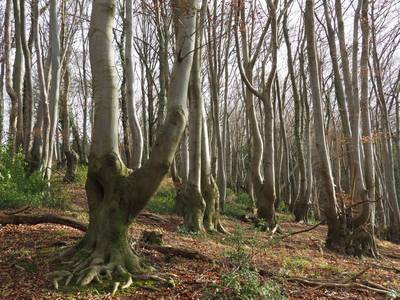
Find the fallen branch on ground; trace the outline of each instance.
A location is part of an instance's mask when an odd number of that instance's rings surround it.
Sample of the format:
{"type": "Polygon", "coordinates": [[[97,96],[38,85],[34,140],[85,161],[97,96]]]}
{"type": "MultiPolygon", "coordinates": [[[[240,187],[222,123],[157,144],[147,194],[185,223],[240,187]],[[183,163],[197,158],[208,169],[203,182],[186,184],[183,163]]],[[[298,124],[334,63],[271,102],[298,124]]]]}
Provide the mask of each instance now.
{"type": "Polygon", "coordinates": [[[393,290],[388,289],[380,285],[367,281],[363,281],[363,283],[359,283],[355,282],[351,283],[336,282],[322,281],[309,279],[298,277],[289,277],[285,279],[288,281],[294,281],[299,282],[303,284],[313,286],[317,286],[317,288],[323,287],[334,288],[352,288],[360,290],[367,290],[375,292],[381,294],[387,295],[393,292],[393,290]]]}
{"type": "Polygon", "coordinates": [[[293,232],[278,236],[275,238],[282,240],[288,237],[299,234],[311,231],[315,229],[321,225],[324,224],[325,221],[322,221],[308,228],[301,230],[293,232]]]}
{"type": "Polygon", "coordinates": [[[208,262],[213,262],[214,260],[207,256],[197,251],[193,250],[185,249],[181,248],[177,248],[170,246],[163,246],[145,243],[139,243],[139,246],[146,249],[150,250],[154,250],[161,253],[166,254],[170,254],[176,256],[185,257],[183,258],[202,260],[208,262]]]}
{"type": "Polygon", "coordinates": [[[77,229],[81,231],[87,231],[87,225],[69,217],[59,216],[51,214],[20,214],[16,213],[12,214],[0,213],[0,224],[3,225],[21,225],[19,224],[32,225],[50,223],[68,226],[77,229]]]}
{"type": "Polygon", "coordinates": [[[348,283],[355,280],[368,271],[368,270],[372,267],[368,266],[362,270],[345,281],[344,283],[348,283]]]}
{"type": "Polygon", "coordinates": [[[389,271],[394,271],[396,273],[400,273],[400,269],[393,266],[387,266],[373,263],[369,265],[373,266],[371,267],[379,268],[389,271]]]}
{"type": "Polygon", "coordinates": [[[138,218],[143,217],[150,219],[157,222],[161,222],[168,223],[169,221],[165,219],[165,218],[153,213],[145,211],[146,212],[141,212],[138,216],[138,218]]]}
{"type": "Polygon", "coordinates": [[[19,208],[13,211],[5,211],[4,214],[9,215],[13,215],[21,213],[26,211],[30,209],[32,207],[28,206],[24,206],[24,207],[19,208]]]}
{"type": "Polygon", "coordinates": [[[313,286],[317,289],[322,287],[331,288],[351,288],[364,291],[366,290],[374,292],[385,295],[392,294],[398,294],[399,291],[394,290],[373,282],[361,278],[359,283],[357,279],[372,267],[368,266],[353,276],[345,280],[341,279],[331,279],[327,280],[321,279],[311,279],[307,278],[297,277],[282,276],[282,274],[277,274],[277,273],[265,270],[258,270],[259,274],[262,276],[280,278],[287,281],[294,282],[298,282],[305,285],[313,286]]]}

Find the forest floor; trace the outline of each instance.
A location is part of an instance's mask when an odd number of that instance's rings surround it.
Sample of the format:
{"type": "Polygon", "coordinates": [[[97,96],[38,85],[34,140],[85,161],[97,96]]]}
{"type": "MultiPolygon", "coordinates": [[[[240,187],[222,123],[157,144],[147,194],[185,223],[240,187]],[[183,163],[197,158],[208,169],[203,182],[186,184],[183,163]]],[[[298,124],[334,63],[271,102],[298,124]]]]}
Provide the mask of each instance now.
{"type": "MultiPolygon", "coordinates": [[[[156,282],[141,281],[129,288],[111,296],[111,286],[96,285],[86,288],[61,286],[56,291],[45,275],[57,267],[48,261],[63,247],[76,243],[82,235],[80,231],[64,226],[51,224],[7,226],[0,227],[0,299],[221,299],[224,294],[227,299],[237,299],[233,294],[238,282],[244,288],[236,290],[236,295],[240,295],[241,299],[256,299],[246,288],[254,289],[259,283],[265,285],[267,291],[265,299],[396,299],[400,290],[400,246],[378,240],[381,259],[348,257],[330,252],[323,246],[327,228],[322,225],[310,231],[281,238],[271,238],[271,233],[256,231],[251,223],[224,216],[222,223],[229,234],[224,235],[219,233],[202,235],[188,233],[181,229],[182,219],[172,214],[158,214],[153,211],[139,216],[129,230],[133,240],[138,239],[144,230],[162,232],[164,245],[198,251],[212,260],[190,259],[137,246],[138,253],[159,272],[173,274],[173,287],[156,282]],[[388,295],[370,290],[365,290],[356,284],[373,283],[377,290],[384,288],[392,290],[388,295]],[[231,259],[241,260],[238,256],[244,253],[250,266],[246,272],[231,259]],[[306,284],[305,280],[320,281],[324,284],[306,284]],[[342,283],[342,286],[328,286],[328,282],[342,283]],[[253,277],[256,269],[258,279],[253,277]]],[[[47,212],[71,216],[87,222],[86,196],[82,184],[65,184],[64,188],[72,204],[67,210],[38,208],[32,209],[30,213],[47,212]]],[[[283,234],[310,228],[312,225],[295,223],[289,215],[279,213],[278,217],[283,234]]]]}

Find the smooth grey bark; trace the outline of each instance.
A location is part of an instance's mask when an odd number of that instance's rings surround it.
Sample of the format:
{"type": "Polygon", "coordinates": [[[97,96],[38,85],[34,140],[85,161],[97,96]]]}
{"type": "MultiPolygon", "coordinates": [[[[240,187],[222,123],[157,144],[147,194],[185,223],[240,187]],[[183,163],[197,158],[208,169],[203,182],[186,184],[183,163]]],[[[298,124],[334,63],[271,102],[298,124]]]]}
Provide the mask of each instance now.
{"type": "MultiPolygon", "coordinates": [[[[220,79],[223,70],[221,64],[222,59],[221,54],[222,35],[216,33],[219,26],[219,22],[224,22],[222,20],[218,20],[218,1],[213,1],[212,15],[209,16],[210,24],[207,31],[208,37],[208,58],[211,95],[213,119],[213,140],[215,144],[216,168],[216,177],[219,193],[220,208],[223,212],[226,195],[226,162],[224,154],[223,137],[221,132],[220,111],[220,98],[219,93],[220,83],[220,79]]],[[[222,1],[221,5],[224,7],[226,1],[222,1]]]]}
{"type": "Polygon", "coordinates": [[[274,207],[276,198],[275,185],[275,149],[274,142],[275,144],[274,133],[274,112],[272,94],[272,87],[276,74],[277,66],[278,44],[277,14],[275,5],[271,0],[267,0],[268,11],[271,22],[271,36],[269,45],[271,53],[271,66],[264,88],[262,92],[265,99],[263,99],[265,116],[264,123],[264,139],[265,143],[263,156],[264,160],[264,175],[263,188],[266,201],[259,205],[259,214],[265,219],[269,226],[273,226],[275,222],[274,207]]]}
{"type": "Polygon", "coordinates": [[[140,68],[141,70],[141,84],[140,82],[141,87],[142,101],[141,100],[142,112],[143,132],[143,152],[142,165],[149,157],[149,150],[148,129],[148,121],[147,117],[146,100],[145,85],[144,80],[145,82],[144,74],[145,72],[143,64],[140,68]]]}
{"type": "Polygon", "coordinates": [[[57,13],[58,9],[58,5],[56,0],[50,0],[50,33],[51,55],[51,78],[49,96],[50,103],[49,108],[49,137],[48,156],[46,160],[46,171],[45,169],[46,178],[50,179],[52,169],[55,146],[54,140],[56,132],[58,120],[59,109],[58,108],[59,104],[60,76],[61,70],[60,43],[60,39],[58,21],[57,13]]]}
{"type": "Polygon", "coordinates": [[[21,35],[21,23],[20,4],[20,0],[13,0],[13,7],[15,27],[15,46],[16,46],[12,80],[13,88],[16,94],[17,99],[16,112],[16,124],[17,132],[16,130],[15,150],[19,150],[20,147],[23,147],[23,106],[22,102],[23,92],[24,62],[23,57],[21,35]]]}
{"type": "Polygon", "coordinates": [[[201,163],[202,119],[202,104],[200,80],[200,65],[201,51],[198,47],[200,44],[200,39],[201,29],[199,20],[196,27],[196,35],[195,50],[193,56],[193,63],[191,71],[188,94],[189,102],[189,170],[187,182],[185,186],[184,197],[184,206],[183,213],[184,225],[189,231],[198,232],[204,232],[205,230],[203,223],[204,212],[206,205],[201,192],[201,163]]]}
{"type": "MultiPolygon", "coordinates": [[[[328,9],[328,5],[326,0],[323,1],[325,17],[327,25],[328,41],[331,59],[332,63],[332,67],[334,79],[335,91],[335,95],[337,100],[342,126],[343,133],[347,141],[351,141],[351,130],[349,118],[348,113],[347,104],[343,88],[342,82],[342,78],[340,72],[337,51],[336,46],[335,33],[331,21],[328,9]]],[[[349,162],[351,161],[351,153],[349,148],[347,151],[349,162]]],[[[352,106],[352,103],[348,104],[352,106]]]]}
{"type": "Polygon", "coordinates": [[[60,99],[60,109],[62,129],[62,152],[65,157],[66,163],[66,172],[63,180],[67,182],[72,182],[75,180],[76,174],[75,174],[78,161],[78,157],[74,150],[71,148],[70,139],[70,130],[71,132],[70,117],[68,103],[70,88],[70,72],[68,67],[65,62],[64,67],[65,69],[63,79],[63,88],[62,93],[60,99]]]}
{"type": "MultiPolygon", "coordinates": [[[[263,143],[258,122],[255,111],[253,93],[248,85],[246,85],[245,96],[245,100],[246,114],[248,119],[251,136],[251,161],[249,169],[250,176],[248,178],[251,182],[250,186],[255,195],[256,201],[256,207],[258,208],[260,204],[266,200],[262,192],[262,185],[261,166],[263,150],[263,143]]],[[[246,30],[241,31],[242,46],[239,45],[238,27],[239,17],[242,22],[244,22],[245,16],[245,8],[243,2],[240,9],[236,14],[235,25],[235,38],[236,52],[238,56],[238,64],[241,71],[241,76],[245,75],[250,84],[253,78],[252,71],[254,64],[249,55],[249,48],[247,42],[247,37],[246,30]],[[242,67],[242,59],[239,55],[242,50],[243,63],[242,67]]],[[[263,215],[259,214],[260,219],[264,217],[263,215]]]]}
{"type": "Polygon", "coordinates": [[[168,41],[170,37],[169,28],[169,24],[166,15],[164,11],[164,5],[162,0],[153,0],[155,7],[155,19],[158,38],[158,42],[159,46],[158,50],[159,70],[159,81],[158,104],[158,128],[163,124],[165,117],[165,111],[168,89],[169,66],[168,61],[168,41]]]}
{"type": "Polygon", "coordinates": [[[8,141],[12,148],[12,151],[15,152],[16,148],[16,139],[17,123],[16,125],[17,117],[18,97],[16,92],[13,87],[11,67],[10,63],[11,37],[11,16],[12,0],[7,0],[6,2],[4,18],[4,39],[3,37],[4,45],[4,53],[5,75],[5,84],[7,93],[10,98],[11,105],[9,117],[9,132],[8,141]]]}
{"type": "Polygon", "coordinates": [[[328,230],[326,241],[326,246],[331,249],[340,250],[343,248],[345,241],[344,229],[339,218],[338,209],[332,175],[331,165],[328,152],[325,135],[325,130],[322,110],[319,71],[317,59],[315,36],[314,13],[314,0],[306,0],[306,5],[304,17],[307,46],[307,53],[309,69],[309,74],[311,86],[311,92],[313,107],[314,124],[315,134],[315,145],[319,155],[316,156],[321,184],[320,189],[320,196],[324,205],[323,209],[327,220],[328,230]]]}
{"type": "Polygon", "coordinates": [[[367,191],[365,185],[361,147],[360,107],[360,101],[358,87],[358,28],[361,6],[363,0],[359,0],[354,17],[353,48],[352,86],[353,88],[353,107],[352,126],[353,130],[352,149],[352,156],[351,154],[352,162],[352,170],[353,174],[352,179],[353,180],[352,187],[352,200],[354,204],[362,203],[353,215],[355,215],[351,223],[348,221],[354,230],[365,224],[370,218],[370,205],[367,191]]]}
{"type": "Polygon", "coordinates": [[[372,40],[372,55],[374,82],[374,89],[381,113],[381,124],[384,138],[382,142],[382,162],[388,199],[390,206],[388,210],[389,214],[389,223],[388,234],[389,239],[395,242],[400,242],[400,212],[399,203],[396,190],[396,185],[394,173],[393,147],[392,144],[392,132],[389,121],[389,117],[383,86],[381,70],[381,63],[377,51],[376,29],[375,24],[374,16],[372,13],[372,32],[371,36],[372,40]]]}
{"type": "Polygon", "coordinates": [[[132,4],[133,0],[126,0],[126,21],[125,19],[126,25],[125,54],[126,97],[128,112],[128,119],[130,130],[132,137],[132,154],[130,167],[133,169],[137,169],[141,166],[143,149],[143,138],[142,133],[139,122],[136,112],[133,88],[134,84],[134,73],[133,62],[132,45],[133,35],[132,4]]]}
{"type": "MultiPolygon", "coordinates": [[[[39,23],[37,20],[34,38],[33,42],[34,44],[36,57],[37,73],[40,92],[36,115],[36,120],[33,129],[33,139],[31,152],[30,159],[30,170],[31,172],[43,169],[43,160],[42,153],[43,155],[44,137],[44,116],[45,112],[48,112],[47,91],[45,80],[43,61],[42,56],[40,39],[39,32],[39,23]]],[[[32,17],[38,19],[39,17],[39,3],[35,0],[32,4],[32,17]]]]}
{"type": "Polygon", "coordinates": [[[300,74],[302,85],[301,100],[304,105],[305,111],[305,120],[304,129],[305,141],[306,161],[306,180],[307,184],[306,195],[307,200],[310,205],[312,204],[313,186],[314,181],[313,174],[313,169],[312,165],[313,161],[312,156],[312,151],[311,124],[311,117],[310,106],[308,98],[308,93],[307,80],[305,72],[304,61],[304,47],[305,39],[304,37],[301,47],[302,51],[300,51],[299,60],[300,74]]]}
{"type": "MultiPolygon", "coordinates": [[[[280,123],[280,135],[282,140],[282,144],[281,157],[279,165],[279,178],[283,178],[283,182],[279,188],[278,195],[279,198],[278,201],[283,201],[289,209],[293,207],[294,204],[292,198],[292,186],[290,172],[290,153],[288,144],[287,131],[285,124],[283,113],[285,102],[285,97],[286,93],[282,92],[283,93],[277,93],[277,101],[278,111],[280,123]]],[[[282,91],[285,91],[287,86],[287,81],[288,77],[286,77],[284,83],[282,91]]],[[[277,90],[280,90],[279,85],[279,80],[280,79],[276,78],[276,86],[277,90]]]]}
{"type": "MultiPolygon", "coordinates": [[[[344,82],[344,90],[349,112],[349,119],[354,121],[353,114],[354,114],[353,109],[353,93],[352,78],[350,72],[349,60],[347,51],[345,31],[343,17],[341,0],[335,0],[335,9],[337,21],[337,26],[340,54],[342,62],[342,70],[344,82]]],[[[350,122],[351,131],[353,131],[354,122],[350,122]]]]}
{"type": "Polygon", "coordinates": [[[301,117],[301,105],[300,98],[297,86],[296,79],[293,66],[294,64],[292,56],[291,44],[287,27],[287,13],[285,12],[283,23],[283,32],[287,50],[287,64],[289,72],[291,83],[295,112],[295,123],[294,125],[295,143],[297,150],[297,155],[300,173],[299,176],[299,190],[298,197],[294,204],[294,208],[293,212],[295,216],[295,220],[298,221],[307,220],[308,206],[308,200],[306,194],[306,187],[307,183],[306,172],[306,168],[303,147],[303,143],[301,133],[301,125],[300,121],[301,117]]]}
{"type": "Polygon", "coordinates": [[[115,30],[114,33],[114,37],[117,42],[118,51],[120,56],[122,72],[120,88],[120,106],[122,129],[122,144],[121,146],[123,149],[122,153],[124,156],[125,161],[128,166],[132,167],[131,151],[132,145],[131,137],[128,122],[127,92],[128,88],[127,83],[126,54],[127,40],[126,42],[127,28],[127,19],[128,17],[126,11],[127,3],[125,3],[129,1],[123,1],[122,6],[119,13],[122,20],[122,30],[119,39],[119,43],[117,35],[115,30]]]}
{"type": "Polygon", "coordinates": [[[243,2],[236,13],[235,24],[235,42],[240,74],[242,79],[246,86],[246,113],[248,117],[252,136],[252,160],[251,164],[252,182],[257,201],[256,202],[258,217],[265,220],[268,227],[273,227],[275,223],[275,175],[274,152],[274,139],[273,112],[271,96],[271,89],[275,78],[277,61],[277,20],[275,4],[269,0],[267,2],[270,15],[263,32],[271,25],[271,39],[270,44],[272,55],[272,65],[266,83],[262,85],[262,92],[258,91],[252,84],[252,71],[259,49],[258,45],[253,56],[250,60],[248,45],[246,44],[247,38],[246,30],[241,30],[242,42],[242,50],[240,50],[238,29],[239,23],[239,16],[244,23],[245,21],[245,8],[243,2]],[[265,144],[263,149],[263,142],[255,110],[253,95],[260,99],[264,105],[265,120],[264,127],[265,144]],[[264,179],[261,174],[261,163],[264,154],[264,179]],[[243,52],[243,67],[241,52],[243,52]]]}
{"type": "MultiPolygon", "coordinates": [[[[31,148],[32,144],[31,139],[32,135],[33,123],[33,108],[34,104],[33,102],[32,79],[32,58],[31,47],[29,47],[26,37],[25,28],[25,17],[26,19],[25,10],[25,0],[20,0],[20,13],[21,17],[20,21],[21,31],[21,45],[24,58],[25,73],[23,83],[23,96],[22,100],[23,112],[23,148],[26,160],[30,161],[31,148]]],[[[37,19],[32,18],[31,23],[31,28],[35,28],[35,22],[37,22],[37,19]]]]}
{"type": "MultiPolygon", "coordinates": [[[[83,111],[83,139],[82,144],[83,162],[87,163],[88,147],[88,133],[87,135],[88,128],[87,123],[88,125],[88,106],[90,94],[89,93],[89,89],[87,77],[87,49],[86,47],[87,39],[84,35],[83,24],[81,21],[81,29],[82,49],[82,76],[84,96],[83,111]]],[[[80,6],[81,16],[83,13],[83,1],[80,6]]]]}
{"type": "Polygon", "coordinates": [[[4,88],[5,68],[5,64],[4,60],[1,64],[0,75],[0,143],[2,143],[3,139],[4,117],[4,92],[3,94],[4,88]]]}
{"type": "Polygon", "coordinates": [[[99,0],[93,2],[89,39],[93,84],[93,98],[95,102],[93,139],[89,161],[88,178],[86,184],[89,208],[89,225],[86,234],[78,244],[64,253],[63,258],[83,260],[72,268],[72,264],[65,266],[69,270],[52,273],[56,287],[63,277],[71,279],[79,274],[78,283],[85,286],[104,274],[121,277],[126,282],[122,287],[129,287],[132,283],[131,274],[150,272],[131,249],[128,239],[128,227],[154,194],[170,168],[187,120],[186,104],[190,73],[193,57],[196,15],[201,3],[194,1],[174,0],[172,6],[177,33],[176,46],[176,54],[171,76],[171,88],[168,94],[168,105],[166,119],[158,134],[150,157],[142,167],[132,172],[125,167],[120,157],[118,143],[118,96],[114,55],[112,45],[112,33],[114,22],[115,0],[99,0]]]}

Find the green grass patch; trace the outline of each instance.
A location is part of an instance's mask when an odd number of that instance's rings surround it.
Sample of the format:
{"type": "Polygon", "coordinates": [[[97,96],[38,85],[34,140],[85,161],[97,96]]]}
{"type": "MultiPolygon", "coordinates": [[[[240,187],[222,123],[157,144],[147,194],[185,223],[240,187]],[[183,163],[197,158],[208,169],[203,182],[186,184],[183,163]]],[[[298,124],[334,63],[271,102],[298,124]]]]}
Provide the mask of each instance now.
{"type": "Polygon", "coordinates": [[[311,268],[312,265],[311,262],[303,257],[299,256],[296,256],[292,257],[286,257],[283,261],[282,268],[279,272],[285,275],[296,274],[298,274],[307,269],[311,268]]]}
{"type": "Polygon", "coordinates": [[[243,229],[238,225],[231,239],[233,243],[233,249],[226,252],[225,257],[228,266],[227,270],[222,273],[220,279],[220,284],[215,286],[212,291],[207,291],[205,295],[205,299],[240,299],[244,300],[257,299],[264,299],[279,300],[288,299],[279,284],[272,280],[267,282],[260,276],[257,269],[252,263],[252,256],[254,252],[252,249],[258,245],[257,236],[254,237],[254,241],[249,244],[243,235],[243,229]]]}
{"type": "Polygon", "coordinates": [[[162,186],[158,191],[154,197],[150,200],[147,206],[147,209],[152,212],[162,214],[171,214],[173,213],[175,209],[175,205],[176,191],[174,187],[172,187],[162,186]]]}
{"type": "Polygon", "coordinates": [[[253,207],[253,205],[252,201],[250,197],[247,193],[241,192],[237,195],[233,195],[227,197],[227,201],[226,201],[223,214],[229,217],[237,219],[241,219],[252,211],[253,207]]]}
{"type": "Polygon", "coordinates": [[[77,168],[76,171],[75,176],[76,174],[76,183],[78,183],[80,185],[85,186],[85,185],[87,178],[88,167],[89,166],[80,164],[77,168]]]}
{"type": "Polygon", "coordinates": [[[65,207],[65,199],[60,192],[61,187],[49,185],[48,181],[43,178],[43,174],[40,172],[28,173],[28,166],[24,158],[23,154],[19,153],[12,155],[7,146],[0,146],[0,209],[22,207],[20,206],[28,205],[36,207],[44,206],[49,207],[65,207]]]}

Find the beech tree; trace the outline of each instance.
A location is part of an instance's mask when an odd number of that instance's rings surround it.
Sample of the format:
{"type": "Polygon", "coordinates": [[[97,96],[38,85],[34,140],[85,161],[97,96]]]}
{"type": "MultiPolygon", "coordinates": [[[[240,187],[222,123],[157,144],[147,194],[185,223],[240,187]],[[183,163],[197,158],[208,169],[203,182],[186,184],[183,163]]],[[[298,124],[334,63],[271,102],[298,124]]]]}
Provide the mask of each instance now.
{"type": "MultiPolygon", "coordinates": [[[[131,249],[128,240],[128,227],[153,196],[160,184],[168,185],[170,175],[176,192],[174,212],[189,231],[211,233],[217,231],[225,233],[222,216],[237,213],[235,205],[240,202],[240,218],[275,231],[279,229],[276,211],[292,214],[296,222],[306,223],[315,219],[328,227],[325,246],[336,251],[356,255],[378,255],[374,239],[379,238],[398,243],[400,227],[400,158],[400,73],[398,59],[400,40],[400,22],[397,17],[399,3],[395,1],[311,1],[276,0],[244,1],[154,0],[37,1],[7,0],[0,3],[0,47],[0,141],[11,161],[24,157],[25,177],[41,177],[50,191],[61,173],[68,183],[74,180],[76,167],[89,168],[86,187],[90,211],[90,225],[82,241],[64,254],[65,271],[53,273],[56,285],[65,277],[85,285],[105,274],[122,275],[127,283],[133,274],[150,271],[131,249]]],[[[31,215],[26,222],[33,223],[31,215]]]]}
{"type": "Polygon", "coordinates": [[[88,178],[86,185],[89,207],[89,227],[83,239],[75,246],[64,253],[61,258],[70,263],[65,271],[57,271],[52,274],[56,287],[61,279],[65,277],[68,282],[75,276],[81,285],[86,285],[99,278],[118,274],[125,278],[126,282],[123,287],[129,286],[132,282],[131,275],[149,271],[130,247],[127,233],[129,225],[150,199],[167,173],[171,164],[185,125],[187,116],[186,102],[195,41],[196,16],[201,4],[197,1],[173,1],[172,5],[176,35],[176,53],[168,95],[167,114],[165,121],[160,130],[148,161],[139,169],[132,171],[125,166],[121,159],[118,146],[117,115],[118,100],[115,73],[115,63],[112,45],[112,32],[116,2],[112,0],[93,1],[89,39],[90,58],[93,83],[93,97],[95,103],[93,137],[89,162],[88,178]]]}

